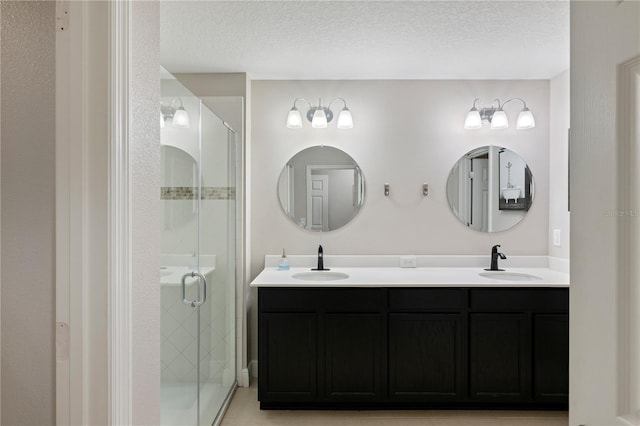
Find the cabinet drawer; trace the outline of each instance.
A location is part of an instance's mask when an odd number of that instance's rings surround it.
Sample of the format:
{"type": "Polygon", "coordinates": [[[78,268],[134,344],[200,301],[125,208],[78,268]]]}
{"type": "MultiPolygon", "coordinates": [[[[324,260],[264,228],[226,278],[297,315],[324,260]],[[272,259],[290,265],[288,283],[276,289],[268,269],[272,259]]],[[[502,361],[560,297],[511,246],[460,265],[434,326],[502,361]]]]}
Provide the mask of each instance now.
{"type": "Polygon", "coordinates": [[[318,294],[316,289],[307,289],[297,288],[293,289],[277,288],[260,288],[258,292],[258,304],[261,311],[286,311],[298,312],[314,310],[317,305],[317,300],[318,294]]]}
{"type": "Polygon", "coordinates": [[[379,288],[265,288],[260,288],[258,300],[260,311],[299,312],[310,310],[322,312],[380,312],[384,306],[384,289],[379,288]]]}
{"type": "Polygon", "coordinates": [[[389,310],[395,312],[448,312],[463,309],[464,289],[455,288],[451,289],[433,288],[421,288],[417,289],[403,288],[389,290],[389,310]]]}
{"type": "Polygon", "coordinates": [[[556,289],[552,288],[534,289],[529,288],[525,289],[510,288],[508,289],[469,289],[469,301],[471,310],[478,311],[504,312],[509,311],[564,312],[568,312],[569,302],[569,298],[568,289],[556,289]]]}

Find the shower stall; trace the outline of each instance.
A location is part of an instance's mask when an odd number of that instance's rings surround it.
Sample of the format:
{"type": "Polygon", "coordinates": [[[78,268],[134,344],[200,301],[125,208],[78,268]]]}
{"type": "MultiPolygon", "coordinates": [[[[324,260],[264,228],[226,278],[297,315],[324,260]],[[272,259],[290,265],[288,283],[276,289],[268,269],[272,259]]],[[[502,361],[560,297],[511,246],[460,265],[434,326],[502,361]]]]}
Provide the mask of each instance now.
{"type": "Polygon", "coordinates": [[[211,425],[217,422],[223,407],[236,385],[236,195],[238,138],[235,131],[217,115],[207,102],[195,96],[167,71],[161,69],[161,186],[160,190],[162,214],[161,245],[161,425],[211,425]]]}

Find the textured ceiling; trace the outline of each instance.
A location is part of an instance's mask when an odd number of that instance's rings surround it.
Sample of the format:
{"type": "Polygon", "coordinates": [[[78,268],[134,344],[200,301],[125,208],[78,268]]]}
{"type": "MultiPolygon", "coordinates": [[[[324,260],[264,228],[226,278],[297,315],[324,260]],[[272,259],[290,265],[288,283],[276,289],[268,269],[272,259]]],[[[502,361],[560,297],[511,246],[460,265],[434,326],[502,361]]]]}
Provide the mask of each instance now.
{"type": "Polygon", "coordinates": [[[172,72],[246,72],[256,79],[545,79],[555,76],[569,67],[569,1],[161,1],[161,64],[172,72]]]}

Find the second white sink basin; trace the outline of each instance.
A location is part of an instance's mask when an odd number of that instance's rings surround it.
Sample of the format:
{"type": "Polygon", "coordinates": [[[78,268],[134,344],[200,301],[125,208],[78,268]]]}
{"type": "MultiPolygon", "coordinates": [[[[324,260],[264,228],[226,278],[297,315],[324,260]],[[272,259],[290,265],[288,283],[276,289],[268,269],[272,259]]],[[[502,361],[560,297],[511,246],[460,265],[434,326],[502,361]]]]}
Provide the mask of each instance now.
{"type": "Polygon", "coordinates": [[[493,279],[509,281],[531,281],[542,280],[542,278],[534,275],[524,273],[520,273],[500,271],[488,271],[486,272],[479,273],[479,275],[486,278],[493,279]]]}
{"type": "Polygon", "coordinates": [[[349,275],[345,273],[340,272],[324,271],[310,271],[308,272],[304,272],[293,274],[292,278],[303,280],[312,281],[331,281],[345,279],[349,277],[349,275]]]}

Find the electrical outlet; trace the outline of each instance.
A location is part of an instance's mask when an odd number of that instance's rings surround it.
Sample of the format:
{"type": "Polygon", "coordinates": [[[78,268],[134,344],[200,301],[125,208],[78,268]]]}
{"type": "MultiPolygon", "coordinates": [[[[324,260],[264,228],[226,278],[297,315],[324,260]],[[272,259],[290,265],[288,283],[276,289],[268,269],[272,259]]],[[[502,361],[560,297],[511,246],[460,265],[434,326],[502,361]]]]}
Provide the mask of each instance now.
{"type": "Polygon", "coordinates": [[[400,267],[403,268],[416,268],[417,266],[416,256],[401,256],[400,259],[400,267]]]}
{"type": "Polygon", "coordinates": [[[561,230],[557,229],[554,229],[553,232],[553,245],[558,247],[561,246],[561,230]]]}

